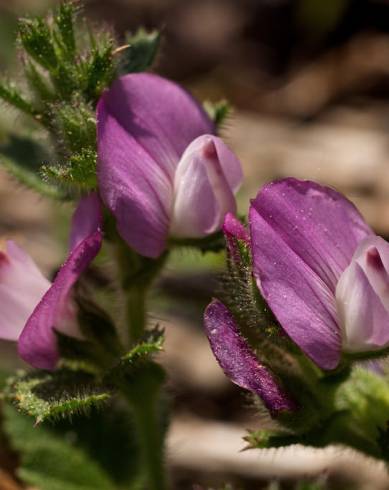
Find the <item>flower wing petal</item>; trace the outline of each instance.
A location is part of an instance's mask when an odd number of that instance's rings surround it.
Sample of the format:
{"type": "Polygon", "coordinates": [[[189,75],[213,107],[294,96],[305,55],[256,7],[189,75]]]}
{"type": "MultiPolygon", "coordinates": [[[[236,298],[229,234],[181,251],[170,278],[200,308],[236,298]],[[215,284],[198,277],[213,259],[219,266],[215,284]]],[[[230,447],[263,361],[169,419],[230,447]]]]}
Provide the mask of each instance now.
{"type": "Polygon", "coordinates": [[[50,286],[50,282],[44,277],[30,256],[12,241],[6,241],[6,252],[0,252],[0,301],[1,307],[0,330],[0,338],[8,340],[17,341],[26,322],[34,309],[50,286]]]}
{"type": "Polygon", "coordinates": [[[389,313],[378,295],[374,290],[365,272],[357,261],[353,261],[347,269],[343,273],[337,287],[336,295],[343,335],[343,349],[348,352],[361,352],[372,351],[384,348],[389,345],[389,313]]]}
{"type": "Polygon", "coordinates": [[[223,163],[220,159],[216,144],[223,149],[223,157],[228,160],[235,158],[232,153],[220,139],[211,135],[203,135],[193,140],[185,151],[178,165],[175,177],[175,200],[173,210],[172,224],[170,232],[174,237],[193,238],[201,237],[219,230],[222,226],[226,212],[235,212],[236,206],[235,198],[224,169],[229,166],[229,161],[223,163]]]}
{"type": "MultiPolygon", "coordinates": [[[[102,239],[100,213],[95,213],[93,224],[89,230],[89,234],[82,239],[70,253],[67,259],[60,269],[53,283],[34,310],[27,322],[19,338],[18,347],[19,355],[35,368],[53,370],[58,360],[57,340],[54,331],[61,322],[61,316],[66,311],[70,293],[73,286],[100,250],[102,239]]],[[[78,222],[77,216],[83,215],[83,206],[89,207],[90,203],[89,199],[83,199],[75,213],[73,224],[78,222]]]]}

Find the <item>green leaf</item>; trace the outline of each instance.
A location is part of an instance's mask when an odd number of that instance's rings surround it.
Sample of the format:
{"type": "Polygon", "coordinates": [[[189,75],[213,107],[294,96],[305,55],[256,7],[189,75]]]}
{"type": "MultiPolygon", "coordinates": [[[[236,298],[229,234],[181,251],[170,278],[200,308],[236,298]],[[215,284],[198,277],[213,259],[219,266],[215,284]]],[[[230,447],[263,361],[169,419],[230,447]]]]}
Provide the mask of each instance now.
{"type": "Polygon", "coordinates": [[[216,128],[219,129],[225,124],[226,120],[230,115],[232,111],[232,107],[227,100],[221,100],[221,101],[214,103],[207,101],[204,102],[204,108],[212,120],[215,124],[216,128]]]}
{"type": "Polygon", "coordinates": [[[74,186],[78,187],[79,189],[88,190],[95,189],[97,185],[96,170],[97,154],[95,150],[88,148],[84,148],[78,153],[73,153],[66,164],[58,165],[42,165],[40,172],[43,179],[48,182],[58,183],[59,185],[74,186]]]}
{"type": "Polygon", "coordinates": [[[74,23],[77,12],[76,5],[72,2],[64,2],[59,5],[58,11],[54,18],[55,26],[58,32],[57,43],[66,57],[71,61],[74,59],[76,51],[76,44],[74,28],[74,23]]]}
{"type": "Polygon", "coordinates": [[[62,191],[55,186],[45,182],[39,177],[38,172],[42,161],[49,157],[44,147],[31,139],[12,134],[8,138],[7,142],[0,145],[0,164],[14,177],[25,186],[32,189],[42,195],[48,197],[58,199],[66,198],[62,191]]]}
{"type": "Polygon", "coordinates": [[[21,93],[19,89],[12,83],[8,83],[4,82],[0,82],[0,98],[15,108],[34,118],[38,122],[42,122],[42,117],[38,110],[34,107],[32,102],[27,100],[21,93]]]}
{"type": "Polygon", "coordinates": [[[50,84],[46,77],[39,71],[33,62],[27,62],[25,65],[25,75],[31,90],[38,100],[40,104],[44,106],[49,102],[54,101],[56,97],[50,84]]]}
{"type": "Polygon", "coordinates": [[[20,19],[18,33],[22,45],[26,51],[36,62],[49,71],[52,72],[58,67],[58,58],[54,47],[51,33],[47,23],[44,19],[40,17],[25,19],[20,19]]]}
{"type": "Polygon", "coordinates": [[[42,490],[114,490],[115,486],[109,477],[95,461],[82,450],[74,446],[64,437],[42,427],[34,428],[29,419],[16,412],[11,406],[7,405],[4,408],[4,428],[12,447],[19,452],[21,463],[17,473],[21,480],[42,490]]]}
{"type": "Polygon", "coordinates": [[[10,159],[5,157],[0,154],[0,166],[2,166],[15,178],[23,185],[35,191],[43,196],[55,199],[62,200],[66,198],[63,192],[55,186],[45,182],[35,174],[27,169],[20,166],[10,159]]]}
{"type": "Polygon", "coordinates": [[[72,420],[65,420],[55,425],[55,430],[63,434],[71,433],[76,442],[78,447],[85,449],[115,481],[120,488],[134,488],[130,485],[139,475],[140,466],[139,455],[139,447],[136,430],[131,412],[120,399],[115,399],[103,410],[92,409],[88,417],[77,417],[72,420]]]}
{"type": "Polygon", "coordinates": [[[153,330],[147,331],[142,341],[136,345],[127,353],[121,357],[119,361],[110,372],[107,379],[110,379],[113,375],[114,377],[132,375],[138,371],[142,365],[150,361],[150,358],[155,354],[161,351],[163,347],[164,337],[164,331],[157,326],[153,330]]]}
{"type": "Polygon", "coordinates": [[[91,106],[79,99],[73,99],[71,105],[66,103],[60,104],[54,104],[52,107],[52,116],[58,137],[62,140],[62,144],[68,149],[66,157],[70,157],[74,153],[79,153],[87,149],[95,150],[96,144],[96,118],[91,106]]]}
{"type": "Polygon", "coordinates": [[[141,72],[150,68],[153,63],[159,48],[160,42],[160,33],[155,30],[148,33],[144,28],[140,28],[134,35],[128,34],[126,40],[129,48],[120,51],[121,57],[120,66],[123,73],[141,72]]]}
{"type": "Polygon", "coordinates": [[[74,372],[63,369],[53,373],[35,372],[28,374],[21,373],[21,375],[9,380],[5,393],[5,398],[16,404],[17,408],[26,414],[35,418],[37,424],[47,420],[54,420],[87,412],[93,406],[100,406],[110,398],[111,394],[95,383],[94,378],[89,374],[81,372],[74,372]]]}
{"type": "Polygon", "coordinates": [[[113,61],[113,50],[114,46],[112,41],[110,40],[104,44],[98,43],[96,47],[92,51],[86,66],[85,86],[84,95],[87,101],[96,102],[104,89],[111,84],[115,76],[115,67],[113,61]]]}

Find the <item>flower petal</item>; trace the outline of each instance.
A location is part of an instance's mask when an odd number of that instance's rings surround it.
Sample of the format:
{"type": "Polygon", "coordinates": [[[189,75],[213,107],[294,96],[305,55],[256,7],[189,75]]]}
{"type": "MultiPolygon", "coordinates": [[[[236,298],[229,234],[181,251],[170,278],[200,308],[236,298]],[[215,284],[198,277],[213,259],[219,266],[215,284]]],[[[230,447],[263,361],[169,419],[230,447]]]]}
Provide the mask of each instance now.
{"type": "Polygon", "coordinates": [[[242,240],[249,248],[250,244],[250,238],[247,230],[239,220],[231,213],[227,213],[223,225],[223,231],[229,255],[238,266],[241,262],[241,256],[237,242],[237,240],[242,240]]]}
{"type": "Polygon", "coordinates": [[[336,292],[338,311],[342,328],[343,340],[343,349],[347,352],[361,352],[372,351],[384,348],[389,345],[389,312],[385,307],[369,281],[367,275],[357,261],[353,261],[340,278],[336,292]]]}
{"type": "Polygon", "coordinates": [[[85,239],[96,231],[96,229],[101,228],[103,220],[102,211],[100,200],[96,192],[93,192],[81,198],[72,218],[70,237],[69,243],[70,243],[69,249],[72,250],[78,246],[85,239]]]}
{"type": "Polygon", "coordinates": [[[174,83],[154,75],[141,73],[127,75],[116,80],[108,91],[100,99],[97,110],[98,152],[99,157],[98,170],[99,187],[103,201],[116,217],[118,230],[122,237],[140,254],[151,257],[158,257],[164,249],[170,223],[170,217],[173,201],[173,183],[176,166],[182,154],[191,141],[200,135],[214,131],[214,126],[199,104],[185,91],[174,83]]]}
{"type": "Polygon", "coordinates": [[[250,243],[250,239],[249,234],[247,230],[243,224],[236,218],[236,216],[231,213],[227,213],[224,220],[223,229],[224,234],[228,237],[232,237],[236,239],[241,240],[248,244],[250,243]]]}
{"type": "Polygon", "coordinates": [[[296,344],[323,369],[334,369],[340,360],[341,340],[336,310],[335,291],[338,279],[351,260],[353,254],[360,240],[372,233],[354,206],[344,197],[332,190],[312,182],[293,179],[286,179],[265,186],[252,203],[250,210],[250,221],[254,274],[262,294],[283,328],[296,344]]]}
{"type": "Polygon", "coordinates": [[[237,385],[254,393],[262,399],[266,407],[275,415],[279,412],[295,410],[296,406],[278,384],[273,376],[258,360],[246,341],[240,334],[231,313],[221,302],[215,300],[207,307],[204,318],[206,331],[214,355],[227,376],[237,385]]]}
{"type": "Polygon", "coordinates": [[[232,152],[226,148],[219,138],[209,135],[203,135],[194,140],[185,151],[178,165],[175,176],[175,197],[170,235],[177,237],[190,238],[202,237],[221,229],[226,212],[234,212],[236,208],[236,201],[224,170],[228,165],[229,161],[222,163],[219,158],[219,154],[214,141],[218,141],[219,148],[224,147],[222,154],[232,156],[232,152]]]}
{"type": "Polygon", "coordinates": [[[6,241],[6,252],[0,252],[0,303],[1,307],[0,330],[0,338],[15,341],[19,338],[21,332],[27,320],[38,303],[49,288],[51,283],[45,278],[29,255],[27,254],[12,241],[6,241]]]}
{"type": "Polygon", "coordinates": [[[340,334],[336,319],[336,308],[334,295],[328,287],[312,270],[283,240],[257,211],[255,207],[251,206],[249,215],[253,260],[253,271],[259,288],[264,298],[285,331],[299,347],[321,367],[325,369],[335,368],[340,358],[340,334]]]}
{"type": "Polygon", "coordinates": [[[301,181],[293,178],[289,178],[271,183],[263,187],[252,204],[256,210],[268,224],[280,237],[323,281],[334,293],[339,276],[349,264],[360,241],[367,236],[374,234],[353,204],[342,195],[329,188],[310,181],[301,181]]]}
{"type": "MultiPolygon", "coordinates": [[[[37,306],[28,320],[19,339],[18,348],[21,357],[34,367],[41,369],[54,369],[59,356],[54,328],[59,329],[69,335],[76,335],[72,325],[65,325],[63,316],[68,314],[70,308],[69,303],[70,290],[100,250],[102,239],[100,213],[96,213],[90,218],[94,225],[72,251],[60,269],[52,285],[37,306]]],[[[77,225],[79,216],[85,216],[83,207],[89,208],[91,201],[87,198],[81,201],[73,219],[73,225],[77,225]]]]}

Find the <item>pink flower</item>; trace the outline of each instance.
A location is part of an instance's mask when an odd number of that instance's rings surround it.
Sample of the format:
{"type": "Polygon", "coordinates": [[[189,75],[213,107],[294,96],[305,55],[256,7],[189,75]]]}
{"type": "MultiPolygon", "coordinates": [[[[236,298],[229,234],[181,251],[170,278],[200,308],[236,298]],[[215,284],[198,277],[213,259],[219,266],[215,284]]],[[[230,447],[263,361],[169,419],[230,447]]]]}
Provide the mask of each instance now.
{"type": "Polygon", "coordinates": [[[17,341],[19,353],[24,360],[36,368],[47,369],[54,369],[59,356],[54,329],[71,336],[79,336],[75,315],[75,308],[71,296],[72,287],[99,251],[102,239],[101,226],[102,218],[99,200],[95,193],[81,199],[73,217],[69,256],[60,269],[52,284],[43,276],[33,261],[24,251],[11,241],[7,242],[6,249],[0,256],[0,301],[2,314],[0,321],[0,338],[17,341]]]}
{"type": "Polygon", "coordinates": [[[99,101],[97,113],[98,145],[98,182],[103,201],[116,218],[118,231],[124,240],[142,256],[157,257],[164,251],[169,237],[180,238],[200,238],[221,229],[225,213],[235,211],[236,207],[234,195],[241,183],[242,173],[239,161],[222,140],[214,135],[215,127],[199,104],[185,91],[173,82],[151,74],[140,73],[127,75],[118,79],[99,101]]]}

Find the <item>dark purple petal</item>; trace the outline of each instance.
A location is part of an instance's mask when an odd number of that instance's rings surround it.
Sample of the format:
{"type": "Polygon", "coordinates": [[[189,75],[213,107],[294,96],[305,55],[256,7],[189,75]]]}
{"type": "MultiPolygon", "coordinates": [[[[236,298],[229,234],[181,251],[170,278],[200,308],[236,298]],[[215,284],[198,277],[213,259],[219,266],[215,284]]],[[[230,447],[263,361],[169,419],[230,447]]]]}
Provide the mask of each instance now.
{"type": "MultiPolygon", "coordinates": [[[[55,368],[59,355],[54,328],[58,328],[63,332],[72,335],[76,334],[73,323],[66,324],[66,317],[71,309],[70,302],[70,294],[73,286],[100,250],[102,239],[101,222],[97,219],[99,212],[91,216],[91,221],[96,226],[88,230],[89,234],[81,240],[74,240],[78,243],[60,269],[53,283],[36,307],[26,324],[19,339],[18,346],[19,355],[27,362],[36,368],[50,370],[55,368]]],[[[79,216],[85,216],[83,207],[89,208],[91,201],[87,198],[80,202],[80,207],[76,210],[73,225],[79,226],[79,216]]],[[[72,236],[78,235],[72,232],[72,236]]]]}
{"type": "Polygon", "coordinates": [[[231,313],[221,302],[215,300],[206,308],[204,319],[206,332],[213,352],[223,371],[235,384],[252,392],[260,397],[270,412],[274,415],[283,411],[292,411],[296,409],[296,405],[281,388],[271,373],[259,361],[245,340],[240,334],[231,313]]]}
{"type": "Polygon", "coordinates": [[[294,342],[323,369],[334,369],[340,360],[341,338],[337,318],[335,298],[335,288],[340,275],[350,262],[353,254],[360,240],[372,233],[354,206],[341,195],[330,189],[311,182],[286,179],[266,186],[252,203],[250,210],[250,224],[252,245],[254,274],[258,285],[265,299],[284,329],[294,342]]]}
{"type": "Polygon", "coordinates": [[[101,228],[103,220],[101,203],[97,193],[93,192],[81,198],[72,218],[72,222],[70,235],[69,246],[70,251],[77,247],[81,242],[94,233],[97,229],[101,228]]]}
{"type": "Polygon", "coordinates": [[[164,248],[170,224],[170,215],[173,203],[173,190],[175,169],[184,151],[191,142],[200,135],[214,132],[214,126],[201,107],[190,95],[175,83],[151,74],[129,74],[118,79],[99,101],[97,113],[98,147],[98,179],[102,199],[115,216],[119,232],[129,245],[142,255],[156,257],[161,254],[164,248]]]}

